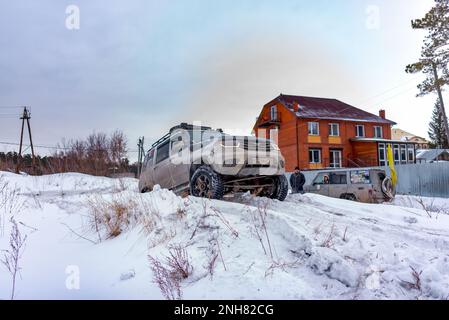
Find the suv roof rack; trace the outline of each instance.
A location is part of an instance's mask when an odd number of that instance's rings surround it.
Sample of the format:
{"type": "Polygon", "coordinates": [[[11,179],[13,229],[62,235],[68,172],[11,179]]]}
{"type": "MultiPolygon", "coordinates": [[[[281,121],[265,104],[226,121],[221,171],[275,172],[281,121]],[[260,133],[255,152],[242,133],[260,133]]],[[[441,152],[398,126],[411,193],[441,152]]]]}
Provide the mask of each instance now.
{"type": "Polygon", "coordinates": [[[203,126],[198,126],[186,123],[182,123],[179,125],[175,126],[170,129],[170,133],[171,132],[177,129],[192,130],[194,129],[204,131],[208,130],[212,130],[212,128],[211,127],[203,126]]]}
{"type": "Polygon", "coordinates": [[[151,148],[153,148],[162,142],[166,140],[170,137],[170,133],[168,133],[161,138],[152,144],[151,148]]]}
{"type": "MultiPolygon", "coordinates": [[[[172,127],[169,131],[169,132],[152,144],[151,149],[168,139],[173,131],[178,129],[191,130],[198,130],[202,131],[213,130],[211,127],[203,126],[198,126],[186,123],[180,123],[182,124],[172,127]]],[[[216,129],[217,132],[223,133],[223,129],[216,129]]]]}

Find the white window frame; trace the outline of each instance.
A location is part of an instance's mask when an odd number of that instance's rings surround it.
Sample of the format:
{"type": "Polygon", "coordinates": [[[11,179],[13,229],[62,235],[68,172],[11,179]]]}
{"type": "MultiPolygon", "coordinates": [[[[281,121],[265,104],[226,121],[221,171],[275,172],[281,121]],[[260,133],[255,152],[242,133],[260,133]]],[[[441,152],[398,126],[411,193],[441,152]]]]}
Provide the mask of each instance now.
{"type": "Polygon", "coordinates": [[[342,168],[342,159],[343,155],[342,150],[330,150],[329,159],[330,157],[329,161],[330,159],[331,161],[331,155],[334,153],[338,153],[339,155],[339,161],[337,164],[335,161],[335,154],[333,157],[334,162],[330,162],[330,167],[333,168],[342,168]]]}
{"type": "Polygon", "coordinates": [[[415,163],[415,150],[414,146],[409,144],[408,146],[407,144],[407,155],[408,163],[415,163]],[[410,151],[412,155],[412,157],[410,157],[410,156],[410,151]]]}
{"type": "Polygon", "coordinates": [[[408,160],[407,161],[408,156],[407,145],[405,144],[401,144],[400,147],[400,160],[401,164],[407,164],[408,160]],[[405,155],[405,159],[403,159],[403,155],[405,155]]]}
{"type": "Polygon", "coordinates": [[[393,147],[393,156],[395,165],[399,165],[400,163],[401,156],[400,153],[400,145],[398,144],[394,144],[393,147]],[[397,158],[396,156],[397,154],[397,158]]]}
{"type": "Polygon", "coordinates": [[[378,145],[378,149],[379,165],[381,166],[385,166],[387,163],[387,146],[384,144],[380,144],[378,145]],[[383,150],[383,158],[381,155],[381,150],[383,150]]]}
{"type": "Polygon", "coordinates": [[[311,136],[319,136],[320,134],[320,129],[319,122],[308,122],[308,135],[311,136]],[[316,125],[316,133],[312,132],[314,131],[313,125],[316,125]]]}
{"type": "Polygon", "coordinates": [[[381,126],[374,126],[374,138],[378,138],[382,139],[383,137],[383,127],[381,126]],[[380,134],[378,136],[378,129],[380,134]]]}
{"type": "Polygon", "coordinates": [[[334,137],[339,137],[340,135],[340,128],[339,123],[329,123],[329,136],[334,137]],[[333,129],[335,125],[335,127],[337,132],[336,134],[332,131],[334,131],[333,129]]]}
{"type": "Polygon", "coordinates": [[[364,138],[365,136],[365,126],[363,125],[356,125],[356,137],[360,138],[364,138]],[[359,128],[363,128],[362,129],[363,134],[361,135],[359,135],[359,128]]]}
{"type": "Polygon", "coordinates": [[[271,107],[270,112],[271,120],[275,121],[278,120],[277,107],[276,105],[272,106],[271,107]]]}
{"type": "Polygon", "coordinates": [[[320,149],[316,149],[312,148],[310,149],[309,150],[309,163],[312,164],[321,164],[322,162],[322,153],[321,155],[322,150],[320,149]],[[315,158],[314,160],[314,152],[315,152],[318,151],[318,160],[317,162],[315,158]],[[312,152],[312,157],[310,157],[310,156],[312,152]]]}

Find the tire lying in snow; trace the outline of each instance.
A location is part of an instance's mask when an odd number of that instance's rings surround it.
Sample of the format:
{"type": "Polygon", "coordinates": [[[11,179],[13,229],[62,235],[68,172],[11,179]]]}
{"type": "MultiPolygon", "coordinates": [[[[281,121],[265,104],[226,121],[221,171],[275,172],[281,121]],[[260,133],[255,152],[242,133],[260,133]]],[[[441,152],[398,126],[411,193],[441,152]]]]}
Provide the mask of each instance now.
{"type": "Polygon", "coordinates": [[[284,201],[286,198],[288,194],[288,187],[289,189],[288,181],[284,174],[280,176],[276,176],[274,179],[275,186],[274,187],[274,191],[271,196],[270,198],[279,200],[280,201],[284,201]]]}
{"type": "Polygon", "coordinates": [[[214,170],[207,166],[202,166],[196,170],[192,176],[190,183],[190,194],[193,196],[219,200],[223,198],[224,194],[224,184],[222,179],[220,175],[215,172],[214,170]]]}

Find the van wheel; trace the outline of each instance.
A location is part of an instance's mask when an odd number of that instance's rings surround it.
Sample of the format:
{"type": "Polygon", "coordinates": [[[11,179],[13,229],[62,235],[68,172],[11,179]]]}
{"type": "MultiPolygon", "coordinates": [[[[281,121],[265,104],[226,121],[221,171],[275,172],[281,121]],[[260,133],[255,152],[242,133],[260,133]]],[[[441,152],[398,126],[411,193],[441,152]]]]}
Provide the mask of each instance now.
{"type": "Polygon", "coordinates": [[[192,196],[219,200],[223,198],[224,194],[224,186],[223,181],[220,175],[207,166],[202,166],[196,170],[192,176],[190,183],[190,193],[192,196]]]}
{"type": "Polygon", "coordinates": [[[343,194],[339,197],[342,199],[348,200],[351,201],[357,201],[356,196],[353,194],[343,194]]]}
{"type": "Polygon", "coordinates": [[[276,176],[274,179],[275,186],[274,190],[275,189],[270,198],[279,200],[280,201],[284,201],[286,198],[288,194],[288,186],[289,188],[287,177],[286,179],[285,175],[280,175],[282,176],[276,176]]]}

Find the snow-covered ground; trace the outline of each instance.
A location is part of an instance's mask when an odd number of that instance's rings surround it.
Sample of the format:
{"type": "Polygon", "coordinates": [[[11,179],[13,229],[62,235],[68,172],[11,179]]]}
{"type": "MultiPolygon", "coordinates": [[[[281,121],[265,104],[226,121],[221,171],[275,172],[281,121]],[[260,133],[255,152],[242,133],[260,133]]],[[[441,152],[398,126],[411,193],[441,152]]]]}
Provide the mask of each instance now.
{"type": "MultiPolygon", "coordinates": [[[[184,299],[449,299],[449,216],[444,208],[449,207],[449,199],[424,199],[400,196],[391,204],[363,204],[309,194],[289,196],[285,203],[246,195],[232,201],[212,201],[190,197],[181,198],[166,190],[159,189],[144,195],[137,193],[137,180],[101,178],[78,174],[66,174],[38,177],[22,176],[0,172],[0,250],[11,250],[9,242],[14,218],[26,243],[19,262],[20,272],[17,276],[15,294],[16,299],[164,299],[152,271],[156,260],[167,266],[166,257],[177,247],[184,247],[192,267],[190,276],[180,280],[180,293],[184,299]],[[115,220],[113,213],[118,213],[123,221],[121,229],[111,236],[115,220]],[[103,215],[108,217],[105,224],[95,224],[93,217],[103,215]]],[[[0,299],[9,299],[11,292],[11,276],[4,265],[0,263],[0,299]]]]}

